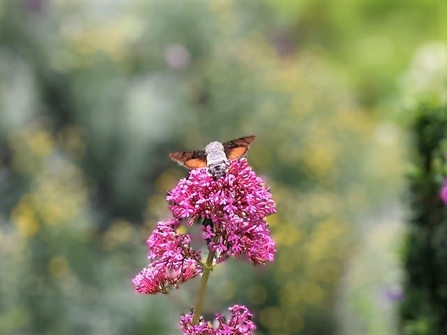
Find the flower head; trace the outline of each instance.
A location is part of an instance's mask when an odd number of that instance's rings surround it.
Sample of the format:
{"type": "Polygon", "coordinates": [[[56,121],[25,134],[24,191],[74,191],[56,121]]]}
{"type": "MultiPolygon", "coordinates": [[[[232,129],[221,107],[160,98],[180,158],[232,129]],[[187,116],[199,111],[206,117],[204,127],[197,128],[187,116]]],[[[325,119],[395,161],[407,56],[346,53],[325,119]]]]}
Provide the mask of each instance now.
{"type": "Polygon", "coordinates": [[[440,192],[440,197],[443,202],[447,205],[447,177],[444,181],[443,185],[440,192]]]}
{"type": "Polygon", "coordinates": [[[152,233],[147,242],[149,253],[148,257],[151,261],[148,267],[144,268],[140,273],[136,275],[132,281],[136,288],[137,292],[147,294],[166,293],[170,286],[177,288],[179,284],[193,278],[202,272],[200,264],[200,252],[192,250],[191,246],[191,238],[189,234],[181,234],[176,231],[179,223],[175,220],[170,220],[166,222],[159,222],[156,229],[152,233]]]}
{"type": "Polygon", "coordinates": [[[204,224],[204,239],[212,238],[209,244],[209,248],[217,253],[217,262],[221,262],[230,256],[236,256],[245,255],[248,260],[256,264],[272,261],[276,250],[265,219],[267,216],[276,212],[275,204],[268,189],[264,186],[263,181],[249,166],[245,159],[232,161],[227,174],[220,178],[215,179],[204,169],[196,169],[191,171],[188,177],[181,180],[178,184],[169,194],[167,199],[170,203],[170,209],[176,219],[188,219],[189,225],[200,218],[212,222],[212,232],[208,226],[204,224]]]}
{"type": "Polygon", "coordinates": [[[231,315],[230,319],[227,321],[225,317],[220,314],[216,314],[214,325],[209,322],[206,322],[202,316],[197,324],[193,324],[193,314],[191,313],[182,316],[180,323],[181,329],[185,335],[194,335],[198,334],[213,335],[253,335],[256,328],[256,326],[252,320],[253,315],[246,306],[240,305],[235,305],[229,308],[231,315]]]}

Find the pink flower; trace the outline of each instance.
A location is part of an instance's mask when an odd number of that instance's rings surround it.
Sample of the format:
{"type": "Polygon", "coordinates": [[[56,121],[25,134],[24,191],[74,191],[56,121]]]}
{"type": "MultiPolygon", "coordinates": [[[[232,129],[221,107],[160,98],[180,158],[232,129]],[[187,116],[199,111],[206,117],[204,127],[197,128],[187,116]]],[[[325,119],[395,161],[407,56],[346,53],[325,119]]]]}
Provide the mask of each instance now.
{"type": "Polygon", "coordinates": [[[180,321],[180,325],[181,329],[185,335],[195,335],[199,334],[206,335],[253,335],[256,328],[256,326],[252,320],[253,315],[246,306],[240,305],[233,305],[235,306],[228,308],[232,315],[228,321],[226,319],[223,315],[217,314],[213,326],[210,322],[206,322],[203,317],[200,318],[198,324],[193,324],[193,312],[183,315],[180,321]]]}
{"type": "Polygon", "coordinates": [[[444,181],[443,185],[440,192],[440,197],[444,203],[445,204],[447,205],[447,177],[444,181]]]}
{"type": "Polygon", "coordinates": [[[274,241],[272,240],[265,217],[276,212],[275,204],[268,189],[264,186],[263,181],[249,166],[245,159],[232,161],[227,174],[221,178],[213,179],[206,169],[196,169],[191,171],[188,177],[181,180],[178,184],[168,195],[167,199],[170,203],[170,209],[176,219],[188,219],[189,225],[200,219],[212,222],[211,229],[208,224],[203,225],[204,232],[202,237],[210,241],[209,249],[216,252],[216,263],[222,262],[230,256],[239,256],[244,255],[254,264],[258,264],[273,260],[276,251],[274,241]]]}
{"type": "Polygon", "coordinates": [[[166,222],[159,222],[156,229],[152,233],[147,242],[149,253],[148,257],[152,262],[138,274],[132,280],[137,292],[146,294],[167,293],[169,286],[177,288],[179,284],[193,278],[202,272],[200,261],[200,252],[192,250],[191,245],[191,238],[189,234],[180,234],[176,232],[179,222],[175,220],[170,220],[166,222]]]}

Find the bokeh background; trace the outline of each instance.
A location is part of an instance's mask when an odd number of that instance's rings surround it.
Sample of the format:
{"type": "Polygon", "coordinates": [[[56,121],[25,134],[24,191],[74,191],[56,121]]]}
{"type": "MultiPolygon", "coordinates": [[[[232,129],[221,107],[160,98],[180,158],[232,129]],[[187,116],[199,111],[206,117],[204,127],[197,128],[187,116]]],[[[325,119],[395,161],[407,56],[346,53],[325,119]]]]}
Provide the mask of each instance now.
{"type": "Polygon", "coordinates": [[[409,140],[406,131],[418,102],[444,100],[447,65],[447,4],[439,0],[369,0],[323,1],[147,0],[4,0],[0,2],[0,334],[179,334],[178,318],[190,309],[197,281],[167,296],[142,296],[134,293],[130,279],[147,263],[145,240],[157,222],[170,216],[164,195],[188,172],[167,159],[170,151],[202,148],[213,139],[223,141],[256,133],[248,161],[271,189],[279,212],[268,219],[278,250],[275,262],[260,268],[235,260],[217,268],[212,274],[206,310],[209,317],[235,303],[246,304],[254,312],[259,334],[360,335],[397,335],[397,306],[402,297],[402,268],[400,259],[405,213],[402,198],[409,140]]]}

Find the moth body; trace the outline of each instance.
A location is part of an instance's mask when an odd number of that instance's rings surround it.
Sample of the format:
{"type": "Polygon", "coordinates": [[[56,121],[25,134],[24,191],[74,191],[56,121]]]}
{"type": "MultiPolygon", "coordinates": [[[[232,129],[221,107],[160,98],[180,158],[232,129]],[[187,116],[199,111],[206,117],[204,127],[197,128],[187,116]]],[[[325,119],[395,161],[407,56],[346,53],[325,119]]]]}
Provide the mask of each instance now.
{"type": "Polygon", "coordinates": [[[174,152],[169,154],[169,157],[174,161],[190,169],[203,168],[207,167],[208,172],[216,179],[225,176],[230,165],[230,161],[244,157],[248,151],[251,144],[256,138],[253,134],[252,136],[243,137],[222,143],[216,141],[208,144],[205,148],[206,149],[181,152],[174,152]]]}
{"type": "Polygon", "coordinates": [[[205,147],[206,159],[208,171],[214,178],[218,178],[223,176],[228,172],[229,162],[224,150],[224,147],[222,143],[215,141],[217,142],[212,142],[205,147]]]}

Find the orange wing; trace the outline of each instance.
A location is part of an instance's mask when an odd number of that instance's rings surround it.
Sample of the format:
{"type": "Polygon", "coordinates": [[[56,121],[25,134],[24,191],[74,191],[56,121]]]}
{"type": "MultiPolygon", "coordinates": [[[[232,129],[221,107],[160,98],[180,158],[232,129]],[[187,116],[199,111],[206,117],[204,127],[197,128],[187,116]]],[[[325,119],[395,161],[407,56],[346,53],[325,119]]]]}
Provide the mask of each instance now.
{"type": "Polygon", "coordinates": [[[229,160],[233,160],[238,159],[246,155],[250,147],[251,143],[255,140],[256,136],[254,135],[250,135],[252,136],[243,137],[223,143],[224,148],[226,155],[229,160]]]}
{"type": "Polygon", "coordinates": [[[175,161],[181,165],[191,169],[207,167],[206,155],[204,150],[193,150],[195,151],[179,152],[174,152],[169,154],[170,159],[174,161],[175,161]]]}

